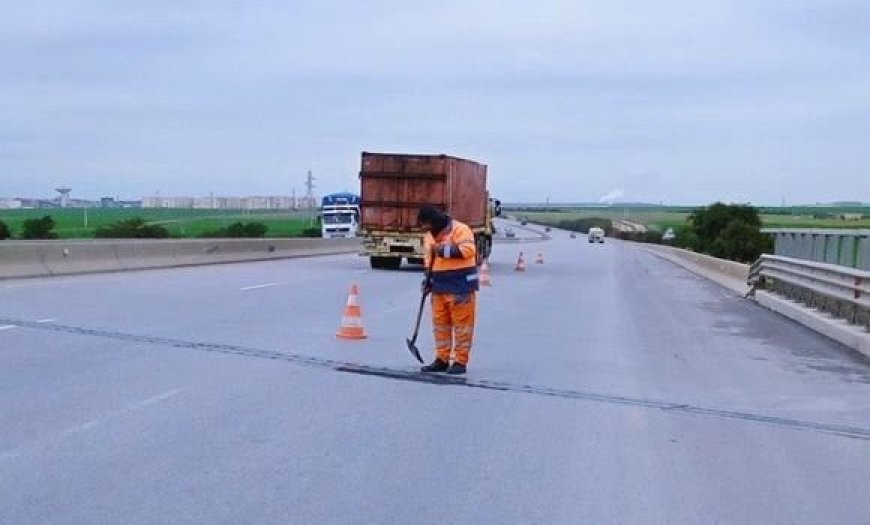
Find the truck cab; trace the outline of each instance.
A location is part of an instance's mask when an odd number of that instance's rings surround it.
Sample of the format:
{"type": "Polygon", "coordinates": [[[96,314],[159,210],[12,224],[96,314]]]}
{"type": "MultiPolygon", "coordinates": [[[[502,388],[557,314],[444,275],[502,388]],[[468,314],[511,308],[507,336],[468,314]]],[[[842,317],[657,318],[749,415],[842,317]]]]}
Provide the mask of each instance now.
{"type": "Polygon", "coordinates": [[[322,201],[321,212],[322,238],[353,238],[358,235],[360,220],[360,199],[357,195],[346,193],[339,193],[325,196],[322,201]]]}

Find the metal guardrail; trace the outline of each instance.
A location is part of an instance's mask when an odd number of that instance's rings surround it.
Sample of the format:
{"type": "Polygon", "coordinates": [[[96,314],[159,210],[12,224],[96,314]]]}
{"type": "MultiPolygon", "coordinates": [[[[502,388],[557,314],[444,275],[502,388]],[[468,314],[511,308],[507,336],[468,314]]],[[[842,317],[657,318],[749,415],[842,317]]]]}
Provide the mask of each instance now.
{"type": "Polygon", "coordinates": [[[753,295],[758,288],[766,289],[814,307],[855,324],[863,326],[870,333],[870,272],[842,266],[781,256],[764,254],[751,266],[747,282],[753,287],[747,295],[753,295]]]}
{"type": "Polygon", "coordinates": [[[835,264],[865,270],[870,270],[870,229],[804,229],[774,228],[772,229],[762,229],[762,232],[773,236],[775,246],[774,251],[775,255],[825,263],[835,264]]]}

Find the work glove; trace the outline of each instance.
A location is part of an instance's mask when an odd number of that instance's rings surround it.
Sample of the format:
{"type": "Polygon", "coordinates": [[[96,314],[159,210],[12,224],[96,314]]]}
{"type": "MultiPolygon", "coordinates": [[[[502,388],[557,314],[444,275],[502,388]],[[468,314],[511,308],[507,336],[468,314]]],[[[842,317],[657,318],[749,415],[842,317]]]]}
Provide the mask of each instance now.
{"type": "Polygon", "coordinates": [[[452,253],[454,250],[454,244],[447,242],[448,243],[443,243],[437,246],[435,250],[437,257],[446,258],[450,258],[452,253]]]}

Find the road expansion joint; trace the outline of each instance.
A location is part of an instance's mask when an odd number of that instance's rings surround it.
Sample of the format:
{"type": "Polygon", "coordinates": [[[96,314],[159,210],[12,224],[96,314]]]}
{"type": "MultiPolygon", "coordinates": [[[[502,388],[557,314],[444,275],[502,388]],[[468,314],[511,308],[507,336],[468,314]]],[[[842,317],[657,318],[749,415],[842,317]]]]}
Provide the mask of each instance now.
{"type": "Polygon", "coordinates": [[[638,407],[693,416],[741,421],[870,441],[870,428],[833,424],[775,416],[766,414],[719,409],[647,398],[622,396],[610,394],[525,384],[519,384],[471,378],[455,378],[437,374],[423,374],[414,369],[399,369],[357,364],[293,353],[289,353],[230,344],[133,334],[122,332],[8,318],[0,318],[0,325],[12,325],[21,328],[122,341],[133,343],[140,343],[287,362],[301,366],[383,379],[403,381],[458,388],[469,388],[497,392],[519,393],[538,396],[577,400],[602,404],[638,407]]]}

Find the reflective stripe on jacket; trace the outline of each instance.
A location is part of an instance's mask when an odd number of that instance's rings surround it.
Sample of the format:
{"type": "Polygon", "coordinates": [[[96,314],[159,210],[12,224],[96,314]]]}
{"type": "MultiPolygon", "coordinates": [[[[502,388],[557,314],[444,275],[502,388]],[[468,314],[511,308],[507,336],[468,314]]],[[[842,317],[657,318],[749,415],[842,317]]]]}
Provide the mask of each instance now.
{"type": "Polygon", "coordinates": [[[477,255],[474,234],[468,226],[456,220],[451,220],[449,226],[440,233],[437,240],[429,233],[425,234],[424,242],[426,254],[425,264],[428,269],[432,263],[432,292],[437,293],[463,294],[479,290],[476,260],[477,255]],[[437,253],[433,262],[430,255],[437,246],[437,253]]]}

